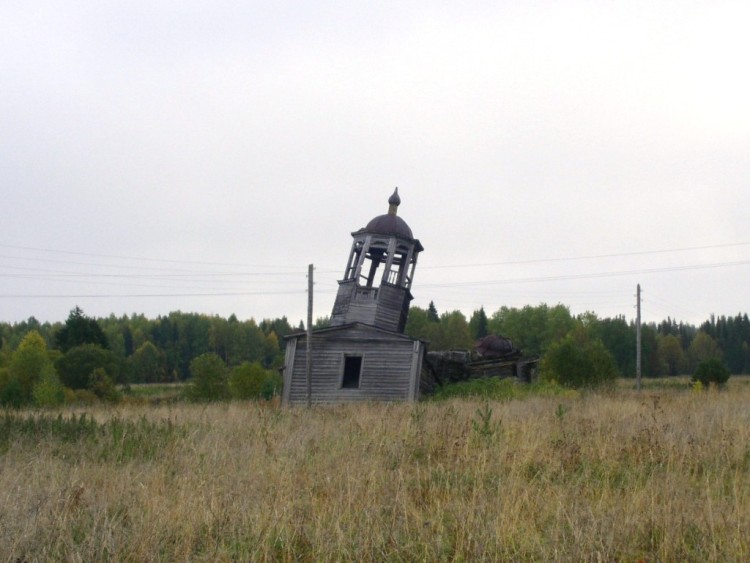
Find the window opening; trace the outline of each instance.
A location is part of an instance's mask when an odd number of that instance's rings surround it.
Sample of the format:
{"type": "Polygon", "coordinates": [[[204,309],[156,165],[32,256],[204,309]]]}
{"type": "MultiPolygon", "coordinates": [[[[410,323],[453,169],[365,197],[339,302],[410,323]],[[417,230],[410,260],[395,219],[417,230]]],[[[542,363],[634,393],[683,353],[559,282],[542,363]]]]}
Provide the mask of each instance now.
{"type": "Polygon", "coordinates": [[[350,257],[345,274],[345,279],[354,279],[356,276],[356,271],[359,261],[363,246],[363,241],[356,241],[353,246],[350,255],[350,257]]]}
{"type": "Polygon", "coordinates": [[[366,275],[360,275],[365,281],[367,287],[373,287],[375,283],[377,271],[382,263],[386,263],[388,258],[387,249],[385,248],[379,247],[379,245],[373,244],[366,255],[366,262],[369,262],[369,270],[366,275]]]}
{"type": "Polygon", "coordinates": [[[406,261],[407,255],[399,250],[394,256],[389,268],[386,274],[385,279],[386,282],[393,285],[400,285],[404,268],[406,261]]]}
{"type": "Polygon", "coordinates": [[[356,389],[359,388],[362,364],[362,356],[345,356],[344,365],[344,370],[342,382],[342,388],[356,389]]]}

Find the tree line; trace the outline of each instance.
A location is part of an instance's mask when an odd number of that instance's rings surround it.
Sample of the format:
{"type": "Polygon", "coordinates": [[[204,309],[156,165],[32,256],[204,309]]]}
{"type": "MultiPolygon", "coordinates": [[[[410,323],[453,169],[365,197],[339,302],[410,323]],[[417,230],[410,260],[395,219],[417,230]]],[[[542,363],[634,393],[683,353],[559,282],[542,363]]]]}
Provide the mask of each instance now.
{"type": "MultiPolygon", "coordinates": [[[[636,327],[634,321],[627,321],[624,316],[600,318],[593,311],[573,316],[566,305],[528,305],[522,308],[502,307],[488,316],[483,307],[474,311],[468,319],[461,311],[449,311],[439,314],[433,302],[427,308],[411,307],[405,331],[411,336],[429,341],[431,350],[454,349],[470,349],[476,340],[488,334],[497,334],[510,338],[516,347],[529,357],[544,357],[551,347],[570,335],[593,342],[600,342],[613,358],[619,376],[634,377],[636,373],[636,327]]],[[[715,358],[721,360],[733,374],[750,374],[750,320],[747,314],[738,314],[734,317],[712,316],[698,327],[669,318],[658,323],[643,323],[641,329],[642,353],[642,375],[652,377],[692,374],[702,361],[715,358]]]]}
{"type": "MultiPolygon", "coordinates": [[[[0,323],[0,404],[52,404],[67,392],[85,392],[104,399],[116,397],[118,384],[193,381],[194,399],[201,393],[223,398],[277,388],[279,381],[270,377],[283,364],[284,336],[305,326],[292,327],[286,318],[239,321],[235,315],[225,318],[194,313],[175,312],[152,319],[138,315],[92,319],[76,306],[64,323],[41,323],[32,317],[22,323],[0,323]]],[[[619,376],[635,376],[636,325],[622,316],[601,318],[591,311],[574,316],[567,306],[543,304],[519,308],[502,307],[488,316],[482,306],[468,318],[459,310],[439,312],[432,301],[427,308],[411,307],[405,331],[410,336],[428,341],[430,350],[471,349],[477,340],[491,333],[506,336],[528,357],[545,357],[549,352],[570,354],[577,350],[604,351],[619,376]]],[[[750,374],[750,320],[747,314],[712,317],[697,327],[668,318],[661,322],[642,325],[642,374],[648,378],[693,373],[700,364],[709,359],[721,361],[733,374],[750,374]]],[[[316,321],[315,328],[326,325],[325,317],[316,321]]]]}
{"type": "Polygon", "coordinates": [[[235,315],[225,318],[195,313],[174,312],[152,319],[137,314],[90,319],[77,306],[65,322],[41,323],[33,317],[17,324],[0,323],[0,366],[17,347],[26,334],[33,330],[39,333],[51,351],[66,352],[71,346],[65,344],[66,334],[72,331],[78,340],[97,344],[109,350],[119,360],[130,360],[133,364],[131,369],[126,365],[124,374],[132,383],[184,381],[190,376],[189,365],[194,358],[205,353],[216,353],[229,367],[246,362],[259,362],[265,367],[271,367],[280,362],[282,357],[283,337],[296,329],[291,326],[285,317],[262,320],[259,324],[253,319],[239,321],[235,315]],[[93,325],[98,326],[104,336],[97,340],[90,332],[93,325]],[[81,316],[88,321],[80,323],[81,316]]]}
{"type": "Polygon", "coordinates": [[[192,398],[199,399],[200,391],[208,389],[224,399],[230,396],[243,397],[256,392],[264,395],[279,385],[275,371],[283,360],[283,336],[293,331],[285,317],[264,320],[257,324],[255,320],[240,321],[233,315],[228,318],[191,313],[174,312],[152,320],[140,315],[92,319],[76,306],[64,323],[40,323],[34,317],[17,324],[0,323],[0,404],[19,406],[25,404],[58,404],[67,400],[94,398],[113,400],[118,396],[118,386],[134,383],[159,383],[193,380],[192,398]]]}

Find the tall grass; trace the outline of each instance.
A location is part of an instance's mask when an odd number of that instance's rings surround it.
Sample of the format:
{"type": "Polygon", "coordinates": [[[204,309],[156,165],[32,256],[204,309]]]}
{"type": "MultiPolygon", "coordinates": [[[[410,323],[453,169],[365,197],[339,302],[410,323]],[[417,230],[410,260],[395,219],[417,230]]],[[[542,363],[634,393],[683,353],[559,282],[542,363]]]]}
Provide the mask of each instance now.
{"type": "Polygon", "coordinates": [[[650,560],[737,561],[750,559],[750,389],[746,386],[724,392],[659,391],[640,394],[621,389],[599,394],[532,396],[519,400],[451,399],[419,404],[380,404],[284,410],[266,404],[236,403],[209,405],[174,404],[159,406],[129,405],[116,410],[53,413],[21,412],[0,418],[0,558],[4,560],[314,560],[650,560]]]}
{"type": "Polygon", "coordinates": [[[514,378],[480,378],[454,383],[439,387],[435,391],[428,399],[433,400],[440,400],[456,398],[478,398],[501,401],[512,400],[543,396],[574,397],[578,394],[575,390],[566,388],[556,383],[540,381],[529,384],[520,382],[514,378]]]}

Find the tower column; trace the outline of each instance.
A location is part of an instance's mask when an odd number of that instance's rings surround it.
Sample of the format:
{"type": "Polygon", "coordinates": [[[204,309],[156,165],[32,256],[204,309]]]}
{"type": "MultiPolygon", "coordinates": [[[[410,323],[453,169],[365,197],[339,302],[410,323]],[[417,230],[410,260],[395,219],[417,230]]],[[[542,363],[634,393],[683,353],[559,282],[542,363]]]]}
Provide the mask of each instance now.
{"type": "Polygon", "coordinates": [[[410,265],[410,272],[408,277],[408,281],[406,285],[407,289],[410,289],[413,282],[415,269],[416,267],[417,260],[418,254],[414,254],[410,265]]]}
{"type": "Polygon", "coordinates": [[[409,248],[407,254],[403,258],[403,263],[401,264],[399,277],[398,284],[405,287],[409,288],[411,279],[409,275],[409,270],[412,265],[412,261],[414,257],[413,246],[409,248]]]}
{"type": "Polygon", "coordinates": [[[388,245],[387,254],[387,258],[383,274],[381,283],[388,283],[395,284],[395,282],[390,280],[393,278],[391,272],[393,264],[397,242],[395,238],[391,238],[388,245]]]}
{"type": "Polygon", "coordinates": [[[355,269],[353,278],[359,283],[359,281],[363,264],[370,246],[371,236],[367,235],[363,243],[360,251],[355,269]]]}

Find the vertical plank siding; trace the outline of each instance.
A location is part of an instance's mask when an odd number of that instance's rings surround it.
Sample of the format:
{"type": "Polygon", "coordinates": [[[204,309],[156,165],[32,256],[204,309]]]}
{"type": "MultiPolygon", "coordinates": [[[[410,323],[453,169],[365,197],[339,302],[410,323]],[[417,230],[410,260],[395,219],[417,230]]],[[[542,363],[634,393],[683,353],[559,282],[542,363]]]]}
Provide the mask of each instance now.
{"type": "Polygon", "coordinates": [[[403,332],[405,325],[409,304],[411,300],[411,294],[407,289],[394,285],[384,284],[380,287],[378,299],[378,307],[376,312],[374,325],[383,329],[396,332],[403,332]]]}

